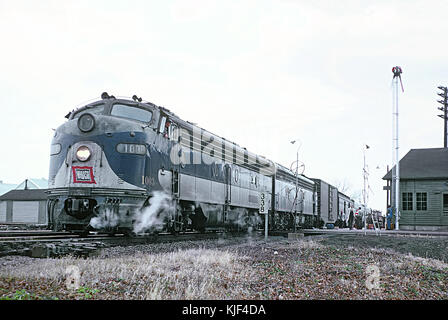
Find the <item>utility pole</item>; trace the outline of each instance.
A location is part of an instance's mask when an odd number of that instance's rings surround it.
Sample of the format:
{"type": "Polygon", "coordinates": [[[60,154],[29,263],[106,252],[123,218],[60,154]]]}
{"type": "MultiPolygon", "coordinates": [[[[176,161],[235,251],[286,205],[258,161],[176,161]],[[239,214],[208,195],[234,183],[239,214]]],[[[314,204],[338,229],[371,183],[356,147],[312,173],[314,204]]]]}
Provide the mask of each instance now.
{"type": "MultiPolygon", "coordinates": [[[[388,208],[391,204],[390,196],[391,189],[391,185],[389,181],[390,180],[386,180],[387,183],[386,188],[386,208],[388,208]]],[[[389,165],[387,165],[386,174],[389,172],[389,165]]]]}
{"type": "MultiPolygon", "coordinates": [[[[299,176],[298,172],[299,166],[298,152],[301,146],[301,142],[299,139],[300,144],[296,152],[296,166],[295,179],[296,177],[295,185],[296,189],[294,203],[293,202],[294,210],[294,234],[296,231],[296,226],[297,212],[298,194],[298,182],[299,176]]],[[[289,143],[293,144],[297,141],[295,140],[294,140],[289,143]]]]}
{"type": "Polygon", "coordinates": [[[447,91],[448,91],[447,87],[440,86],[437,88],[443,91],[441,92],[436,93],[444,99],[436,101],[440,103],[444,106],[442,107],[438,107],[439,110],[443,111],[443,115],[437,115],[443,119],[444,119],[444,148],[447,148],[447,133],[448,135],[447,128],[447,123],[448,119],[447,114],[448,96],[447,91]]]}

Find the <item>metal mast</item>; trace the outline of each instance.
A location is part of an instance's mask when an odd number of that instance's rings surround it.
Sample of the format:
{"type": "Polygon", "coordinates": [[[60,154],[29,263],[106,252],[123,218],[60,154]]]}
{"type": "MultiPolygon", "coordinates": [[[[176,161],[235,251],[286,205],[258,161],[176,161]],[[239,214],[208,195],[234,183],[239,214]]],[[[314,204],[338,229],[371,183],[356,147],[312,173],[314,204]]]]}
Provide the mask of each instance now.
{"type": "Polygon", "coordinates": [[[393,143],[395,151],[395,176],[394,174],[395,182],[395,200],[394,204],[395,210],[395,221],[396,219],[395,228],[397,230],[399,230],[399,218],[400,214],[399,207],[399,184],[400,180],[399,161],[399,119],[398,114],[399,116],[398,107],[398,79],[400,79],[400,82],[403,93],[404,91],[401,79],[401,75],[402,71],[401,67],[397,66],[392,68],[393,76],[395,87],[394,94],[395,92],[394,101],[394,113],[393,113],[395,120],[395,130],[393,139],[393,143]]]}

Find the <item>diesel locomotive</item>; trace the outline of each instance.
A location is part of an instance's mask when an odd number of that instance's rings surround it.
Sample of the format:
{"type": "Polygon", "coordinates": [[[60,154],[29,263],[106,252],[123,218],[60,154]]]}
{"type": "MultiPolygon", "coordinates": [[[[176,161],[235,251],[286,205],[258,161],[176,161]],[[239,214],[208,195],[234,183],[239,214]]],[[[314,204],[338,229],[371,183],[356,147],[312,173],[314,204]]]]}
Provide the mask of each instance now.
{"type": "Polygon", "coordinates": [[[168,109],[143,100],[135,95],[131,98],[115,97],[104,92],[99,99],[66,114],[67,121],[56,129],[51,144],[47,209],[49,225],[55,230],[66,230],[83,233],[93,230],[101,230],[111,232],[143,232],[158,231],[179,232],[192,230],[243,229],[263,227],[264,219],[259,213],[259,200],[261,191],[267,195],[267,200],[270,229],[281,230],[297,227],[317,227],[321,221],[316,205],[317,195],[314,181],[266,158],[251,152],[239,145],[180,118],[168,109]]]}

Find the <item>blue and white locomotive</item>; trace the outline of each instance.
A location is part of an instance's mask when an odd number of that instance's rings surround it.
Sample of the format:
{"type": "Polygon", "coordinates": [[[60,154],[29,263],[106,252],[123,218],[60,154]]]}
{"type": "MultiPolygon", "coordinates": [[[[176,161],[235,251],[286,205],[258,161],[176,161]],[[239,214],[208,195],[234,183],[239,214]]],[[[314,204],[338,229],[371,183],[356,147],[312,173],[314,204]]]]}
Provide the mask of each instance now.
{"type": "Polygon", "coordinates": [[[81,232],[97,229],[114,232],[135,230],[137,224],[139,233],[153,230],[179,232],[190,230],[231,229],[257,228],[263,220],[259,216],[259,198],[262,191],[268,198],[270,229],[288,229],[295,225],[312,226],[317,223],[314,182],[301,175],[297,176],[288,169],[265,158],[252,153],[234,143],[181,119],[169,110],[134,96],[130,98],[119,98],[103,93],[100,99],[70,112],[65,118],[69,120],[56,129],[51,145],[48,200],[48,220],[53,229],[81,232]],[[152,217],[144,216],[149,211],[152,217]]]}

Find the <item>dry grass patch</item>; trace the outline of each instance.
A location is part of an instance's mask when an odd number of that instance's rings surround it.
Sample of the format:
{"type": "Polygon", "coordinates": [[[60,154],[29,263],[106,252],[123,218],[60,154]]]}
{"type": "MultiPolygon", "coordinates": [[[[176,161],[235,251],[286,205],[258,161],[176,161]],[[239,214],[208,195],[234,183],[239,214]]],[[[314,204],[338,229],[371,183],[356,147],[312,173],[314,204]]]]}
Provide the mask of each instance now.
{"type": "Polygon", "coordinates": [[[83,259],[68,257],[57,259],[47,259],[37,260],[32,264],[26,264],[22,266],[6,267],[0,271],[0,277],[8,279],[20,279],[32,284],[35,280],[59,285],[64,296],[76,293],[82,288],[90,294],[89,298],[158,299],[235,299],[244,293],[241,286],[235,286],[250,279],[253,270],[244,265],[248,258],[228,251],[221,251],[209,249],[190,249],[160,254],[146,254],[138,253],[134,255],[115,258],[104,258],[83,259]],[[73,291],[65,288],[67,277],[74,274],[79,270],[79,287],[73,291]]]}

